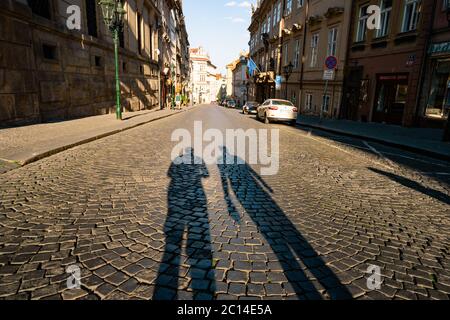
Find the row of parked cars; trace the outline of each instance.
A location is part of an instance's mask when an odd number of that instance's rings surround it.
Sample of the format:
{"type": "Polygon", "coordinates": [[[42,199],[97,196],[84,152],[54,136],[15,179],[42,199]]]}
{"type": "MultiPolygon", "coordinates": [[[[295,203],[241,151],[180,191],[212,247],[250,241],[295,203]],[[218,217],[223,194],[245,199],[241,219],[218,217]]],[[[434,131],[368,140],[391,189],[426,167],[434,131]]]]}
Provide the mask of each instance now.
{"type": "MultiPolygon", "coordinates": [[[[290,101],[278,99],[267,99],[264,103],[260,104],[254,101],[250,101],[245,104],[242,109],[242,113],[246,115],[252,114],[256,115],[257,119],[267,124],[271,122],[288,122],[295,125],[297,120],[298,114],[298,110],[290,101]]],[[[236,108],[236,102],[231,99],[225,100],[220,104],[228,108],[236,108]]]]}

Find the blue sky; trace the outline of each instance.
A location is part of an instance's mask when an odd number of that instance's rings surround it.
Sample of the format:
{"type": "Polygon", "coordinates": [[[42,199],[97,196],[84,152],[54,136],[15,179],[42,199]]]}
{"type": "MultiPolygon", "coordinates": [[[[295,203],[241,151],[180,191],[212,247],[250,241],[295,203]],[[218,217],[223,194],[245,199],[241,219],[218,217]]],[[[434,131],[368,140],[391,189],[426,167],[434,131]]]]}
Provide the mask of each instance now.
{"type": "Polygon", "coordinates": [[[212,61],[218,68],[218,72],[225,73],[225,66],[237,58],[241,50],[248,50],[249,34],[247,30],[251,19],[251,3],[255,2],[251,0],[184,0],[183,7],[191,48],[195,47],[202,46],[209,52],[212,61]]]}

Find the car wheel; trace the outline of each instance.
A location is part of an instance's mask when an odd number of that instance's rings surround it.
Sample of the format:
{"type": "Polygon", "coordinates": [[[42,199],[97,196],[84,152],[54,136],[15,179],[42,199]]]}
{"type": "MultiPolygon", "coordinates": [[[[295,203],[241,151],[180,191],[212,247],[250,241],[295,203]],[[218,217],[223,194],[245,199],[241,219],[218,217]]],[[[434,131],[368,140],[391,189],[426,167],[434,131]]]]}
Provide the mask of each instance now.
{"type": "Polygon", "coordinates": [[[270,124],[270,120],[267,115],[268,114],[265,114],[264,123],[266,124],[270,124]]]}

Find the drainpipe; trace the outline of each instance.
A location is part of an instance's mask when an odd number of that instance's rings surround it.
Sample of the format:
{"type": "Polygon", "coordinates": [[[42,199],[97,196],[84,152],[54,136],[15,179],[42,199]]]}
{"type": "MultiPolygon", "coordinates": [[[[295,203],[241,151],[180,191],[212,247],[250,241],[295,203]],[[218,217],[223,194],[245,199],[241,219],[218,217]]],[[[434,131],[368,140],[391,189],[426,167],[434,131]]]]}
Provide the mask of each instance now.
{"type": "Polygon", "coordinates": [[[346,48],[346,53],[344,69],[343,74],[344,72],[344,79],[342,84],[341,101],[338,116],[337,114],[338,119],[344,119],[344,110],[346,115],[348,112],[348,105],[344,105],[347,101],[346,96],[347,92],[348,80],[348,74],[345,73],[348,72],[348,69],[350,57],[351,45],[353,41],[352,37],[353,25],[353,18],[356,12],[355,7],[356,9],[356,4],[352,3],[350,17],[350,24],[348,32],[346,48]]]}
{"type": "Polygon", "coordinates": [[[414,123],[418,126],[419,116],[420,118],[419,111],[420,113],[421,100],[423,96],[423,88],[425,80],[424,79],[426,75],[425,72],[426,72],[428,52],[430,45],[432,41],[431,38],[433,30],[434,22],[434,18],[436,14],[437,4],[437,0],[433,1],[432,11],[428,28],[428,32],[423,50],[423,56],[420,70],[419,79],[418,89],[416,94],[416,98],[415,115],[414,123]]]}
{"type": "Polygon", "coordinates": [[[306,2],[305,15],[303,29],[303,34],[302,55],[301,60],[300,81],[300,86],[299,107],[299,111],[301,112],[303,93],[304,70],[305,64],[306,45],[307,29],[308,31],[307,23],[309,15],[309,9],[310,1],[308,0],[306,2]]]}
{"type": "MultiPolygon", "coordinates": [[[[279,52],[277,74],[280,75],[281,75],[282,71],[282,66],[281,66],[283,59],[283,41],[284,39],[283,34],[283,30],[279,30],[280,34],[279,47],[279,52]]],[[[283,22],[283,28],[285,25],[285,14],[286,4],[286,0],[283,0],[283,4],[281,9],[282,13],[279,14],[281,15],[283,22]]],[[[285,84],[287,88],[287,80],[285,84]]]]}

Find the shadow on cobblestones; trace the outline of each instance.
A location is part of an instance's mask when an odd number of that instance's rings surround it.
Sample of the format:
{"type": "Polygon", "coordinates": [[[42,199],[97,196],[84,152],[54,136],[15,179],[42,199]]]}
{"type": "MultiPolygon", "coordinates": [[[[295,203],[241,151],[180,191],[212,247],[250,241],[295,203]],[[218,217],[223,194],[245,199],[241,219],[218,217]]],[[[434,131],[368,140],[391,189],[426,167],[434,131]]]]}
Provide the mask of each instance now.
{"type": "Polygon", "coordinates": [[[412,180],[397,175],[392,173],[387,172],[373,168],[368,168],[373,172],[386,177],[408,188],[410,188],[433,198],[445,204],[450,205],[450,197],[444,193],[427,187],[420,184],[412,180]]]}
{"type": "MultiPolygon", "coordinates": [[[[330,270],[312,247],[296,228],[270,195],[273,192],[259,175],[246,163],[239,158],[230,154],[227,149],[223,147],[223,157],[218,164],[226,198],[230,196],[228,181],[237,199],[257,227],[259,231],[269,244],[273,252],[280,262],[286,277],[298,296],[317,300],[325,298],[320,291],[326,290],[328,297],[332,299],[351,299],[352,296],[345,286],[341,284],[336,275],[330,270]],[[322,288],[317,288],[318,283],[322,288]],[[312,275],[314,279],[306,274],[312,275]],[[231,156],[233,160],[229,161],[231,156]]],[[[229,214],[233,216],[236,210],[231,201],[227,201],[229,214]]]]}
{"type": "Polygon", "coordinates": [[[165,238],[165,245],[164,254],[158,272],[153,299],[158,300],[173,300],[185,298],[179,296],[179,290],[185,290],[189,285],[192,290],[194,299],[204,300],[213,299],[215,288],[210,231],[207,208],[207,200],[202,184],[202,179],[209,176],[208,170],[202,159],[197,159],[193,154],[193,150],[188,149],[184,155],[172,162],[168,174],[171,179],[168,192],[168,215],[164,225],[165,238]],[[186,156],[191,158],[192,164],[179,164],[178,160],[186,159],[186,156]],[[182,251],[184,239],[186,242],[185,255],[182,251]],[[189,279],[181,284],[179,279],[189,279]]]}

